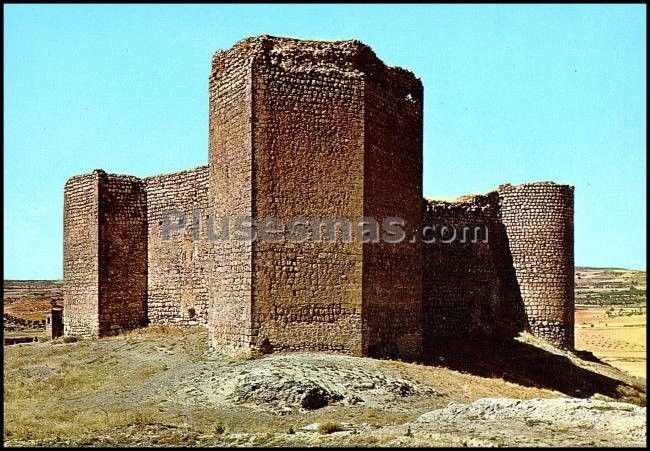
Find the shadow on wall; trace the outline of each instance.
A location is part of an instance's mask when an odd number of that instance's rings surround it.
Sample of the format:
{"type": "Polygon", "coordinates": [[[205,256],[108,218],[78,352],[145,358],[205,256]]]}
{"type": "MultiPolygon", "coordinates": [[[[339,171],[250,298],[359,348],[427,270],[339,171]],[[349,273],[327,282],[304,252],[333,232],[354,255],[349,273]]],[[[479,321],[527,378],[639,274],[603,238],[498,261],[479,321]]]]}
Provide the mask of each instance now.
{"type": "MultiPolygon", "coordinates": [[[[498,378],[524,386],[550,389],[576,398],[587,398],[597,393],[616,399],[637,404],[645,405],[645,387],[637,387],[578,366],[567,357],[552,353],[532,345],[515,340],[449,340],[437,340],[425,363],[430,365],[441,366],[454,370],[466,372],[483,377],[498,378]]],[[[599,360],[592,356],[589,360],[602,364],[599,360]]]]}
{"type": "MultiPolygon", "coordinates": [[[[531,329],[520,287],[517,277],[509,240],[506,229],[500,218],[492,222],[493,235],[493,239],[496,239],[494,254],[494,264],[500,289],[499,294],[499,303],[500,309],[498,313],[499,317],[498,322],[501,323],[502,330],[507,334],[512,334],[507,338],[512,338],[521,332],[525,331],[530,332],[531,329]]],[[[493,203],[498,202],[498,193],[490,194],[493,203]]]]}
{"type": "Polygon", "coordinates": [[[447,242],[440,240],[425,244],[423,251],[425,264],[423,270],[424,348],[425,352],[441,338],[450,337],[492,337],[513,338],[523,331],[529,331],[530,327],[514,265],[508,235],[500,216],[498,192],[493,192],[486,195],[479,195],[452,202],[430,200],[425,203],[425,224],[435,230],[441,225],[455,231],[461,231],[469,227],[470,232],[476,225],[480,233],[469,234],[471,239],[454,240],[447,242]]]}

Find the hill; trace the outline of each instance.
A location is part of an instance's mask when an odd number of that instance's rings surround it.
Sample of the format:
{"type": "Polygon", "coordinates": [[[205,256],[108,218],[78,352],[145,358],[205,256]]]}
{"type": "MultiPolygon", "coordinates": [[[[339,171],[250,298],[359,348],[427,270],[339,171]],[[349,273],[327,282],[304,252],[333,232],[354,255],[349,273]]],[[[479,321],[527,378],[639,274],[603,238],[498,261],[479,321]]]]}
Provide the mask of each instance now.
{"type": "Polygon", "coordinates": [[[644,306],[646,301],[646,272],[642,271],[613,268],[603,268],[575,267],[575,289],[577,305],[618,306],[644,306]]]}
{"type": "Polygon", "coordinates": [[[153,327],[110,338],[67,343],[62,340],[5,347],[4,445],[129,445],[133,446],[290,445],[415,445],[518,445],[523,443],[546,445],[640,445],[645,442],[645,407],[645,382],[584,355],[585,359],[555,350],[527,335],[511,343],[451,343],[443,345],[439,354],[429,362],[403,362],[318,353],[273,354],[260,359],[238,360],[208,350],[206,330],[153,327]]]}

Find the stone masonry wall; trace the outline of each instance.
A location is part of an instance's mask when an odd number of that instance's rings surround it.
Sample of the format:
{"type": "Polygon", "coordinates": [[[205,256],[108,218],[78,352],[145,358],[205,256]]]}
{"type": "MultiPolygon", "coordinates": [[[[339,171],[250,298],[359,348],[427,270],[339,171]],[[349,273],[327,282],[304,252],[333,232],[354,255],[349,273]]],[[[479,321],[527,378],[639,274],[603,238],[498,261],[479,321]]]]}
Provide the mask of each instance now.
{"type": "Polygon", "coordinates": [[[102,172],[99,177],[99,335],[106,335],[143,326],[147,324],[147,228],[146,193],[143,181],[135,177],[129,176],[106,174],[102,172]]]}
{"type": "Polygon", "coordinates": [[[91,336],[104,336],[123,330],[139,327],[146,324],[147,247],[146,224],[146,195],[142,181],[136,177],[111,175],[97,169],[91,174],[73,177],[65,185],[64,196],[64,333],[68,335],[91,336]]]}
{"type": "Polygon", "coordinates": [[[498,193],[493,192],[486,195],[468,196],[453,202],[431,200],[425,201],[425,232],[423,280],[424,332],[425,353],[429,351],[439,338],[502,337],[511,337],[527,327],[521,298],[504,229],[500,222],[498,193]]]}
{"type": "Polygon", "coordinates": [[[502,220],[507,233],[515,270],[531,331],[536,335],[547,340],[561,348],[574,349],[574,233],[573,228],[574,188],[566,185],[560,185],[550,182],[542,182],[513,186],[508,184],[499,186],[502,220]]]}
{"type": "Polygon", "coordinates": [[[368,47],[363,49],[367,63],[364,102],[364,199],[363,216],[375,219],[384,229],[382,223],[390,218],[401,218],[404,222],[405,239],[397,243],[383,241],[363,244],[363,325],[364,355],[412,357],[420,355],[422,344],[422,249],[420,240],[411,243],[411,238],[417,236],[422,222],[422,126],[423,90],[421,82],[411,73],[401,69],[385,67],[368,47]]]}
{"type": "Polygon", "coordinates": [[[262,36],[243,40],[230,49],[214,54],[209,82],[209,164],[191,170],[141,179],[96,172],[70,178],[64,188],[64,334],[99,336],[152,323],[207,324],[211,346],[230,353],[281,350],[327,350],[360,355],[414,357],[422,354],[439,338],[463,338],[471,336],[513,336],[525,328],[560,347],[573,349],[573,188],[548,182],[499,187],[498,191],[453,202],[422,200],[422,84],[409,71],[385,66],[368,47],[357,41],[324,42],[262,36]],[[236,229],[253,219],[293,220],[347,220],[352,227],[346,241],[340,229],[334,242],[316,242],[313,229],[307,242],[270,241],[268,235],[252,242],[236,229]],[[423,226],[486,226],[488,242],[420,242],[414,238],[423,226]],[[398,243],[361,243],[357,222],[364,216],[379,221],[379,235],[386,240],[381,221],[390,218],[403,218],[406,239],[398,243]],[[169,237],[163,237],[163,224],[176,220],[169,237]]]}
{"type": "MultiPolygon", "coordinates": [[[[209,174],[208,211],[212,219],[215,233],[222,231],[220,218],[236,219],[253,216],[253,197],[252,129],[251,76],[252,50],[244,44],[239,51],[216,52],[212,61],[212,70],[209,81],[209,174]]],[[[205,273],[209,300],[208,332],[211,345],[228,352],[248,352],[252,342],[252,243],[244,241],[230,239],[209,242],[204,246],[208,257],[205,273]]],[[[226,229],[234,233],[234,224],[230,223],[226,229]]]]}
{"type": "Polygon", "coordinates": [[[208,255],[205,251],[205,218],[203,214],[207,210],[208,179],[209,175],[208,166],[202,166],[191,170],[145,178],[147,195],[148,243],[148,316],[150,322],[156,324],[167,324],[188,325],[207,324],[208,310],[208,293],[205,269],[208,255]],[[167,235],[163,235],[164,228],[168,230],[167,235]]]}
{"type": "Polygon", "coordinates": [[[290,349],[326,349],[359,354],[416,355],[421,349],[421,253],[419,243],[362,245],[356,234],[356,223],[366,214],[377,215],[380,222],[387,216],[402,216],[412,237],[421,221],[422,119],[422,86],[410,72],[385,67],[368,47],[356,41],[326,42],[264,37],[243,40],[229,50],[215,54],[211,79],[210,205],[226,206],[220,213],[232,217],[249,215],[261,220],[271,217],[283,222],[296,218],[349,220],[353,228],[351,242],[318,242],[288,243],[260,239],[250,245],[232,242],[218,244],[214,254],[218,276],[212,286],[211,341],[216,347],[290,349]]]}
{"type": "MultiPolygon", "coordinates": [[[[362,215],[363,189],[363,80],[361,72],[348,64],[358,54],[359,46],[354,42],[331,43],[269,38],[260,42],[260,49],[253,62],[253,127],[255,213],[259,219],[275,218],[285,223],[295,218],[343,218],[356,222],[362,215]]],[[[255,241],[253,249],[254,275],[253,324],[257,347],[270,350],[326,350],[357,354],[362,352],[361,314],[362,250],[360,242],[344,242],[340,234],[336,242],[316,242],[312,239],[302,243],[270,242],[266,238],[255,241]]]]}
{"type": "Polygon", "coordinates": [[[91,336],[98,334],[99,270],[98,248],[99,242],[98,208],[99,204],[99,171],[89,174],[72,177],[65,183],[63,222],[64,235],[63,252],[63,271],[64,285],[63,289],[64,305],[64,334],[69,335],[91,336]]]}

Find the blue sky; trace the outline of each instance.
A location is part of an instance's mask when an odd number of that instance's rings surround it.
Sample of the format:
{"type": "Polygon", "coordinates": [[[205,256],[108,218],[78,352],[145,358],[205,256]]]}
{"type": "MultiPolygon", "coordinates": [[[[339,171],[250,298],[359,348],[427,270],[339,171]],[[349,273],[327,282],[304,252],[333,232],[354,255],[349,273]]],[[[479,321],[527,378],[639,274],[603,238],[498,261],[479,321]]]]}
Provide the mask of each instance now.
{"type": "Polygon", "coordinates": [[[102,168],[109,172],[146,176],[207,163],[207,83],[212,52],[229,47],[246,36],[263,34],[327,40],[356,38],[371,46],[387,64],[408,68],[422,79],[425,89],[424,150],[424,193],[432,197],[488,192],[501,183],[551,180],[575,185],[575,264],[646,269],[646,222],[646,17],[645,5],[606,6],[596,5],[570,6],[326,5],[210,5],[168,6],[9,5],[4,7],[4,278],[60,278],[62,274],[62,207],[64,183],[70,176],[102,168]]]}

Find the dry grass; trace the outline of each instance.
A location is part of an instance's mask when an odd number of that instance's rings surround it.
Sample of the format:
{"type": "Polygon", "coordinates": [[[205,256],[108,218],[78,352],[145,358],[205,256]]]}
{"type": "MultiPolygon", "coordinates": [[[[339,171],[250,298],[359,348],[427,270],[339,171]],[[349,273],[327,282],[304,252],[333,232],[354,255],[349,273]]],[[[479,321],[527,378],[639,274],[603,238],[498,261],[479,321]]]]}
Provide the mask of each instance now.
{"type": "Polygon", "coordinates": [[[98,371],[94,368],[63,360],[56,372],[50,375],[29,377],[29,368],[38,359],[28,356],[13,374],[23,374],[25,378],[11,377],[5,378],[4,395],[4,406],[5,414],[4,429],[5,437],[16,439],[38,439],[56,436],[75,437],[87,431],[132,424],[141,424],[153,418],[156,412],[141,408],[135,413],[129,407],[105,409],[101,406],[92,406],[85,409],[80,406],[74,406],[60,402],[64,398],[73,396],[78,398],[90,395],[98,390],[104,390],[114,385],[109,371],[98,371]]]}
{"type": "MultiPolygon", "coordinates": [[[[99,340],[84,340],[65,344],[61,339],[43,343],[5,347],[4,422],[5,440],[54,440],[58,437],[77,443],[94,443],[101,437],[102,443],[133,444],[134,434],[149,444],[155,444],[148,433],[155,430],[156,444],[187,445],[191,437],[205,436],[217,443],[241,446],[254,445],[281,445],[291,437],[303,437],[302,426],[319,422],[321,434],[315,434],[326,443],[344,434],[330,434],[343,424],[368,424],[372,427],[403,424],[432,409],[446,405],[450,400],[468,402],[481,397],[507,397],[524,398],[557,396],[556,392],[545,389],[526,387],[495,378],[484,377],[434,366],[385,360],[380,365],[387,371],[395,371],[408,380],[439,389],[444,395],[408,400],[397,409],[397,404],[383,407],[356,405],[329,406],[315,411],[279,415],[244,405],[228,405],[178,404],[172,394],[157,397],[154,382],[163,376],[163,380],[177,369],[193,363],[198,368],[213,368],[246,365],[236,359],[207,356],[207,337],[204,328],[182,329],[171,326],[157,326],[99,340]]],[[[350,436],[350,442],[364,446],[389,443],[400,438],[396,435],[373,438],[363,433],[350,436]]],[[[176,390],[187,388],[179,385],[176,390]]]]}
{"type": "MultiPolygon", "coordinates": [[[[108,405],[78,402],[86,398],[91,398],[98,393],[118,393],[135,380],[144,380],[165,369],[163,365],[137,366],[127,373],[120,374],[121,369],[113,355],[98,355],[95,346],[98,340],[83,340],[76,342],[58,339],[50,342],[26,346],[14,346],[5,348],[4,421],[5,438],[24,440],[34,440],[55,437],[78,437],[90,431],[99,431],[109,428],[150,423],[160,415],[155,406],[139,405],[135,410],[132,405],[115,403],[108,405]]],[[[110,340],[126,340],[117,337],[110,340]]]]}
{"type": "Polygon", "coordinates": [[[319,425],[317,431],[321,434],[330,434],[335,432],[342,431],[343,429],[340,423],[333,421],[327,421],[320,424],[319,425]]]}
{"type": "MultiPolygon", "coordinates": [[[[188,408],[175,405],[169,406],[158,400],[147,402],[132,402],[129,394],[135,383],[146,383],[152,378],[170,369],[171,363],[156,360],[167,357],[174,361],[175,356],[183,356],[181,361],[206,360],[207,341],[204,328],[181,329],[173,326],[156,326],[98,340],[91,339],[68,343],[60,339],[28,346],[20,345],[5,348],[4,420],[4,437],[11,440],[44,440],[59,437],[69,440],[80,440],[89,435],[109,434],[108,430],[130,426],[142,427],[154,423],[204,434],[220,435],[227,431],[266,433],[281,430],[286,431],[296,420],[243,409],[229,410],[206,408],[199,405],[188,408]],[[127,359],[123,352],[135,352],[131,359],[127,359]],[[152,349],[139,356],[140,349],[152,349]]],[[[171,434],[166,440],[175,440],[176,435],[171,434]]]]}

